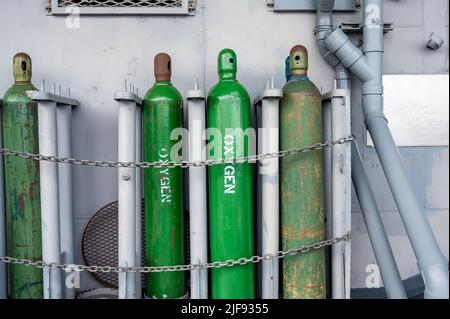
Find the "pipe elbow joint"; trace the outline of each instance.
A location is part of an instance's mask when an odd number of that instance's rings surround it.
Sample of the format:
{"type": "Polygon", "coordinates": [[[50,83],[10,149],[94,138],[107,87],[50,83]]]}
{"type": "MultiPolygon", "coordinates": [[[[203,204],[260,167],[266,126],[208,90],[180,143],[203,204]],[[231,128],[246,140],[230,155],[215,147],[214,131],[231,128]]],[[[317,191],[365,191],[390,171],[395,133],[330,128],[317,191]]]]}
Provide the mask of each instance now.
{"type": "Polygon", "coordinates": [[[348,69],[364,82],[370,81],[375,78],[375,74],[371,65],[367,58],[364,55],[361,49],[357,48],[350,40],[347,35],[343,32],[341,28],[336,28],[324,41],[326,48],[330,51],[341,61],[342,65],[348,69]]]}
{"type": "Polygon", "coordinates": [[[439,259],[428,260],[426,263],[420,259],[418,262],[419,269],[421,269],[422,275],[425,285],[425,299],[449,299],[449,277],[448,264],[445,260],[445,257],[441,255],[439,259]]]}
{"type": "Polygon", "coordinates": [[[340,63],[338,58],[331,52],[326,48],[324,42],[329,35],[332,31],[333,26],[332,19],[332,14],[335,4],[335,0],[317,0],[316,29],[315,27],[314,33],[320,53],[324,59],[330,66],[334,68],[340,63]]]}
{"type": "Polygon", "coordinates": [[[349,68],[357,62],[362,56],[363,52],[354,46],[350,41],[346,34],[342,30],[341,28],[337,28],[328,35],[324,41],[325,47],[339,58],[343,65],[347,68],[349,68]]]}

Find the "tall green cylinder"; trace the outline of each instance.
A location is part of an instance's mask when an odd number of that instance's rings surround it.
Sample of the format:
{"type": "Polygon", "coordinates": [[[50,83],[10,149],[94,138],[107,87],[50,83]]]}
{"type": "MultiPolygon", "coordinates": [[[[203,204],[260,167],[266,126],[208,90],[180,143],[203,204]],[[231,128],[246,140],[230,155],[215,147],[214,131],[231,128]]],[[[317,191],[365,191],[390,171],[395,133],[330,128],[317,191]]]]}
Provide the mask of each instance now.
{"type": "MultiPolygon", "coordinates": [[[[252,256],[254,251],[253,214],[253,164],[248,163],[234,164],[227,164],[209,167],[210,248],[212,261],[222,261],[252,256]]],[[[249,96],[244,87],[236,80],[237,60],[235,52],[229,49],[224,49],[219,53],[218,62],[219,81],[211,90],[208,97],[207,117],[208,127],[212,136],[210,143],[211,148],[209,154],[210,159],[235,158],[249,155],[249,139],[243,137],[246,130],[251,128],[251,116],[249,96]]],[[[251,263],[247,265],[216,269],[212,269],[212,298],[219,299],[255,298],[254,267],[251,263]]]]}
{"type": "MultiPolygon", "coordinates": [[[[23,259],[42,260],[42,248],[40,194],[39,161],[10,156],[4,156],[7,235],[7,247],[9,256],[23,259]]],[[[14,77],[15,83],[4,95],[2,112],[3,118],[3,131],[4,147],[8,149],[32,153],[39,153],[38,132],[38,113],[37,104],[31,101],[25,92],[37,89],[31,83],[32,67],[31,58],[23,53],[18,53],[13,60],[14,77]]],[[[43,299],[43,276],[42,269],[20,265],[9,265],[10,299],[43,299]]]]}
{"type": "MultiPolygon", "coordinates": [[[[324,240],[325,234],[323,167],[323,153],[320,149],[307,153],[285,157],[281,159],[280,175],[282,240],[282,248],[285,250],[324,240]]],[[[315,85],[307,77],[308,61],[308,54],[306,48],[302,46],[296,46],[291,50],[290,63],[292,78],[283,89],[283,97],[280,109],[280,148],[284,150],[312,144],[322,142],[322,111],[321,94],[315,85]]],[[[282,266],[283,290],[283,298],[288,299],[321,299],[326,297],[326,277],[325,250],[322,249],[284,258],[282,266]]]]}
{"type": "MultiPolygon", "coordinates": [[[[183,205],[182,168],[151,168],[144,171],[145,214],[146,240],[146,261],[148,266],[180,265],[185,263],[184,252],[184,216],[183,205]]],[[[143,127],[144,155],[145,161],[166,163],[173,161],[178,162],[181,157],[180,139],[171,141],[172,130],[182,128],[182,96],[170,81],[171,75],[171,58],[166,54],[158,54],[155,58],[155,71],[156,83],[146,94],[143,105],[143,127]]],[[[148,298],[163,299],[182,298],[185,294],[185,272],[167,272],[163,273],[152,273],[148,275],[146,294],[148,298]]]]}

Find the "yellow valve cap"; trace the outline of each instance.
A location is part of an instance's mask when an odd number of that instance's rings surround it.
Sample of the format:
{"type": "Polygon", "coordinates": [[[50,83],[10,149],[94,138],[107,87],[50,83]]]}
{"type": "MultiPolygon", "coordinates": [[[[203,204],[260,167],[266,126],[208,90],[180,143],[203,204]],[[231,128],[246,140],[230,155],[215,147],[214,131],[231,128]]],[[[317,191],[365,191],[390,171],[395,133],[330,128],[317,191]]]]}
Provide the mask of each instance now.
{"type": "Polygon", "coordinates": [[[290,65],[291,73],[294,75],[305,75],[307,74],[308,66],[308,52],[306,48],[302,45],[296,45],[291,49],[290,56],[290,65]]]}
{"type": "Polygon", "coordinates": [[[32,72],[32,63],[31,58],[28,54],[24,53],[19,53],[14,56],[13,61],[13,70],[14,80],[16,83],[27,82],[31,82],[32,72]]]}

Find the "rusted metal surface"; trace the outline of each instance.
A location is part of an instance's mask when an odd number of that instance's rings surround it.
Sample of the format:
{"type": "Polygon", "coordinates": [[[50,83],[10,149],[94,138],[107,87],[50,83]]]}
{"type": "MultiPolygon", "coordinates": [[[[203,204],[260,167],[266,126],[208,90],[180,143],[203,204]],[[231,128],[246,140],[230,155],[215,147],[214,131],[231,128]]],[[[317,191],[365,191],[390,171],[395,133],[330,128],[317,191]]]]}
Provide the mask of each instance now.
{"type": "MultiPolygon", "coordinates": [[[[323,153],[321,149],[299,156],[294,156],[281,159],[281,202],[282,236],[282,249],[288,249],[324,239],[325,235],[323,173],[323,153]]],[[[291,70],[294,77],[284,87],[280,113],[280,139],[281,149],[286,149],[314,143],[322,142],[322,109],[320,93],[314,84],[306,77],[307,63],[307,53],[303,48],[296,46],[291,53],[291,70]]],[[[326,297],[325,256],[325,250],[321,249],[310,254],[286,257],[283,262],[283,298],[288,299],[317,299],[326,297]]]]}
{"type": "MultiPolygon", "coordinates": [[[[5,188],[8,250],[9,256],[38,260],[42,258],[40,195],[39,162],[31,159],[24,159],[16,157],[4,156],[5,174],[5,188]]],[[[14,57],[14,72],[15,84],[6,92],[3,102],[3,129],[4,147],[11,149],[28,152],[39,152],[38,145],[38,124],[37,103],[31,102],[25,91],[36,90],[31,83],[31,59],[25,54],[21,53],[14,57]]],[[[38,299],[43,297],[42,270],[20,265],[12,265],[9,269],[10,291],[10,298],[17,299],[38,299]]]]}

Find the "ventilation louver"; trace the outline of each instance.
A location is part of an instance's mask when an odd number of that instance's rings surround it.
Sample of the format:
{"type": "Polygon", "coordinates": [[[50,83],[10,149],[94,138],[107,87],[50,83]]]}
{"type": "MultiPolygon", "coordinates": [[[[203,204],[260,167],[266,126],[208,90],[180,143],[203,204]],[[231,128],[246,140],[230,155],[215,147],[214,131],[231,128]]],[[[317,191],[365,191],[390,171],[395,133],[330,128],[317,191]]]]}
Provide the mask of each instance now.
{"type": "Polygon", "coordinates": [[[51,0],[51,13],[54,14],[66,14],[65,15],[77,13],[82,14],[108,14],[113,15],[118,14],[141,15],[173,15],[185,15],[194,13],[197,0],[51,0]]]}

